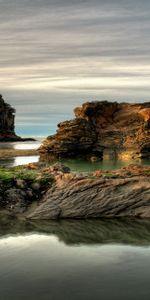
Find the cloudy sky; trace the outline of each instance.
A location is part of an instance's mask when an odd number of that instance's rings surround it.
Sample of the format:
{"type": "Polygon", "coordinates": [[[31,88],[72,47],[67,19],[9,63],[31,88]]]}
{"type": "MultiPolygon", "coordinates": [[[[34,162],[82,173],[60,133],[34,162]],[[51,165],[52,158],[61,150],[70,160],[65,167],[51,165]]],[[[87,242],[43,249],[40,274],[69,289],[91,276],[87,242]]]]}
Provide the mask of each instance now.
{"type": "Polygon", "coordinates": [[[72,118],[72,108],[86,101],[107,99],[111,101],[147,102],[150,98],[150,1],[145,0],[41,0],[0,0],[0,91],[6,100],[17,109],[16,126],[17,133],[31,135],[46,135],[54,132],[57,123],[62,120],[72,118]]]}

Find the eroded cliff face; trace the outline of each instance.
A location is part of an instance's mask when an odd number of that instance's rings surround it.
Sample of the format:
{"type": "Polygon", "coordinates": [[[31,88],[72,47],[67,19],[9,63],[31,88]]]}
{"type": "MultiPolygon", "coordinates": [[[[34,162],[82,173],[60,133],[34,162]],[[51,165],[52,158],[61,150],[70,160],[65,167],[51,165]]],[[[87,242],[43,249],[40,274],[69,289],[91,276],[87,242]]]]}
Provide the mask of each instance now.
{"type": "Polygon", "coordinates": [[[96,102],[89,102],[85,103],[80,107],[75,108],[74,112],[76,117],[74,120],[68,121],[58,124],[58,129],[56,134],[47,138],[39,150],[41,154],[53,156],[57,158],[76,157],[81,156],[94,159],[94,157],[98,158],[107,157],[112,158],[127,159],[140,157],[141,158],[150,158],[150,103],[136,104],[122,103],[102,101],[98,101],[96,102]]]}

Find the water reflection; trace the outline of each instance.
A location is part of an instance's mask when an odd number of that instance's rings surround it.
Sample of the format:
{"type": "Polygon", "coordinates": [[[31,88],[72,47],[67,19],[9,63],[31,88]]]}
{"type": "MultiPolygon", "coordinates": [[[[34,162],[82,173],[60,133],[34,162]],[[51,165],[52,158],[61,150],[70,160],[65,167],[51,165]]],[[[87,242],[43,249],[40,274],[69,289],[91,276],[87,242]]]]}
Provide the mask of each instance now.
{"type": "Polygon", "coordinates": [[[31,163],[38,162],[39,160],[39,156],[37,155],[33,155],[29,156],[21,156],[8,158],[0,159],[0,166],[11,167],[20,166],[18,165],[23,165],[31,163]]]}
{"type": "Polygon", "coordinates": [[[54,222],[30,222],[18,221],[12,218],[7,218],[2,213],[0,220],[0,299],[5,300],[24,300],[28,299],[45,300],[100,300],[121,300],[147,300],[150,296],[149,281],[150,259],[150,221],[134,220],[127,221],[109,220],[68,221],[54,222]]]}
{"type": "MultiPolygon", "coordinates": [[[[127,166],[130,164],[131,164],[150,165],[150,160],[124,160],[126,161],[120,160],[106,160],[92,162],[90,161],[79,159],[62,159],[64,160],[60,160],[64,165],[68,166],[71,170],[71,171],[80,172],[90,172],[95,171],[99,169],[104,170],[112,170],[119,169],[123,167],[127,166]]],[[[48,164],[52,164],[56,161],[52,160],[49,160],[48,156],[44,158],[42,157],[41,161],[43,161],[48,164]]]]}
{"type": "MultiPolygon", "coordinates": [[[[150,160],[137,161],[133,160],[129,161],[109,160],[98,161],[96,162],[91,162],[86,160],[78,159],[65,159],[67,160],[62,160],[60,161],[71,169],[71,171],[84,172],[94,171],[99,169],[106,170],[111,170],[116,169],[127,166],[128,165],[132,163],[138,163],[144,165],[148,165],[150,164],[150,160]]],[[[12,167],[20,165],[22,165],[30,163],[38,162],[40,158],[39,157],[38,155],[33,155],[31,156],[21,156],[10,158],[1,158],[0,160],[0,164],[1,166],[12,167]]],[[[31,142],[11,142],[7,143],[7,142],[4,143],[0,142],[0,149],[9,149],[24,150],[37,149],[40,145],[42,141],[43,140],[39,138],[35,141],[31,142]]],[[[42,162],[44,159],[44,163],[49,164],[47,165],[52,164],[56,162],[57,161],[51,160],[47,157],[41,159],[42,162]]]]}
{"type": "Polygon", "coordinates": [[[8,218],[4,216],[0,218],[0,238],[9,235],[23,235],[36,233],[37,234],[55,235],[59,240],[67,245],[79,245],[84,244],[88,245],[93,244],[112,244],[119,243],[117,244],[144,245],[150,245],[150,220],[135,219],[121,220],[116,219],[110,220],[106,219],[88,220],[72,220],[50,221],[19,221],[13,218],[8,218]]]}
{"type": "Polygon", "coordinates": [[[14,149],[23,150],[38,149],[41,144],[42,140],[39,140],[39,139],[35,141],[21,142],[0,142],[0,149],[14,149]]]}

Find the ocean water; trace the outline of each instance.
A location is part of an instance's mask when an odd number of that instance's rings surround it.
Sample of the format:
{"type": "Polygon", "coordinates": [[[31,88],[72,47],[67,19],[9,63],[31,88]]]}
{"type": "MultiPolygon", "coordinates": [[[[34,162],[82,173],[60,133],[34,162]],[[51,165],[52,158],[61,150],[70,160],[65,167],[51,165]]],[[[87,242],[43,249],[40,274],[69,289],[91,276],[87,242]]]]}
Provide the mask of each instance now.
{"type": "Polygon", "coordinates": [[[14,220],[0,220],[0,300],[23,300],[27,299],[46,300],[101,300],[146,300],[150,299],[150,287],[149,283],[150,267],[150,221],[134,220],[127,221],[107,220],[70,221],[52,222],[28,222],[26,223],[14,220]]]}

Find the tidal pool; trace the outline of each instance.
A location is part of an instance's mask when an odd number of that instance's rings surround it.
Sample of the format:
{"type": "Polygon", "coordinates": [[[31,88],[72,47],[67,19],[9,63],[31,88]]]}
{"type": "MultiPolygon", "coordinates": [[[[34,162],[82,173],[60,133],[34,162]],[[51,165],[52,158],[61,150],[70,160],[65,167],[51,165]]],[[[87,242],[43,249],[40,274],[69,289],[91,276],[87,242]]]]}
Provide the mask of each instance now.
{"type": "MultiPolygon", "coordinates": [[[[70,168],[71,170],[76,172],[93,171],[100,169],[105,170],[111,170],[116,169],[127,166],[128,165],[137,163],[145,165],[150,165],[150,160],[136,161],[132,160],[130,161],[124,160],[126,161],[112,160],[106,160],[94,162],[86,161],[88,160],[74,159],[68,159],[64,160],[61,160],[62,163],[70,168]]],[[[1,158],[0,161],[0,166],[12,167],[25,164],[37,162],[41,159],[38,155],[31,155],[29,156],[20,156],[8,158],[1,158]]],[[[43,140],[38,138],[36,141],[30,142],[18,142],[0,143],[0,149],[20,149],[24,150],[35,149],[39,148],[42,141],[43,140]]],[[[48,164],[52,164],[55,162],[53,161],[48,161],[48,160],[44,162],[48,164]]]]}
{"type": "Polygon", "coordinates": [[[20,222],[13,219],[7,219],[1,218],[0,225],[0,299],[5,300],[22,300],[26,299],[49,300],[85,300],[98,299],[107,300],[111,299],[116,300],[124,299],[122,300],[145,300],[150,298],[150,287],[149,283],[150,267],[150,221],[134,220],[127,221],[107,220],[68,221],[52,222],[20,222]]]}

